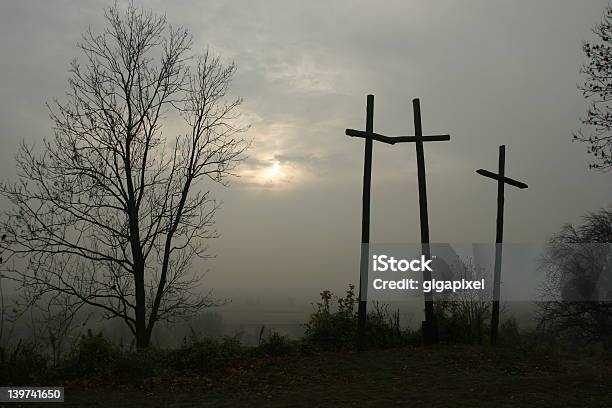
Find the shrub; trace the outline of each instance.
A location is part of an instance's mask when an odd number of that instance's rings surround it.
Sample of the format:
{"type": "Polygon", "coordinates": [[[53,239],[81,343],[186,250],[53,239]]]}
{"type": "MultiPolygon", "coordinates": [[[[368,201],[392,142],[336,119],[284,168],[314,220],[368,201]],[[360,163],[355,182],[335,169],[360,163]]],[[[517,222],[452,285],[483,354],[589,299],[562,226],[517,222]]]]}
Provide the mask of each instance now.
{"type": "Polygon", "coordinates": [[[47,370],[47,358],[38,352],[39,347],[34,342],[25,342],[19,341],[15,347],[0,348],[0,384],[5,385],[30,385],[36,382],[38,378],[43,378],[47,370]]]}
{"type": "Polygon", "coordinates": [[[277,356],[289,354],[294,352],[298,350],[298,342],[294,341],[290,339],[286,336],[281,335],[277,332],[273,332],[264,338],[262,340],[258,347],[260,351],[267,355],[273,356],[277,356]]]}
{"type": "Polygon", "coordinates": [[[113,380],[117,380],[125,382],[139,382],[147,378],[170,375],[173,371],[169,358],[170,352],[151,348],[136,352],[123,352],[113,362],[111,371],[113,380]]]}
{"type": "MultiPolygon", "coordinates": [[[[334,295],[329,291],[321,291],[321,302],[316,303],[316,311],[312,313],[306,326],[305,341],[323,350],[340,350],[354,347],[357,333],[357,314],[354,306],[357,302],[354,291],[354,285],[350,285],[345,296],[336,298],[336,305],[334,305],[334,295]]],[[[388,305],[376,302],[373,309],[367,313],[367,322],[366,326],[368,346],[373,347],[396,347],[406,345],[412,345],[420,343],[420,337],[417,341],[417,334],[409,330],[400,329],[399,312],[390,313],[388,305]]]]}
{"type": "Polygon", "coordinates": [[[373,309],[368,312],[366,329],[368,346],[378,348],[386,348],[408,346],[415,346],[421,344],[421,334],[408,329],[402,329],[400,323],[399,310],[394,311],[393,313],[389,311],[389,305],[378,302],[373,303],[373,309]]]}
{"type": "Polygon", "coordinates": [[[171,363],[175,369],[183,371],[204,372],[208,372],[212,370],[228,366],[238,361],[245,356],[245,350],[237,337],[223,337],[221,341],[203,338],[195,340],[174,351],[171,359],[171,363]]]}
{"type": "MultiPolygon", "coordinates": [[[[438,335],[440,342],[450,344],[483,344],[489,332],[487,325],[491,315],[491,302],[484,293],[472,291],[461,291],[454,293],[443,293],[435,303],[436,307],[435,313],[438,325],[438,335]]],[[[475,264],[469,259],[461,259],[460,267],[454,270],[454,279],[462,279],[475,280],[484,278],[486,274],[483,268],[475,264]]]]}
{"type": "Polygon", "coordinates": [[[121,356],[119,351],[109,340],[105,338],[101,332],[95,334],[89,329],[86,335],[82,336],[75,349],[71,351],[70,355],[65,363],[65,370],[72,375],[107,377],[113,375],[113,365],[121,356]]]}
{"type": "Polygon", "coordinates": [[[332,313],[333,296],[332,292],[326,290],[320,293],[321,301],[317,303],[315,312],[311,314],[307,324],[305,334],[306,340],[319,347],[325,350],[338,350],[352,346],[354,342],[356,333],[356,316],[354,310],[355,299],[354,292],[354,285],[349,285],[345,298],[337,298],[337,310],[332,313]]]}

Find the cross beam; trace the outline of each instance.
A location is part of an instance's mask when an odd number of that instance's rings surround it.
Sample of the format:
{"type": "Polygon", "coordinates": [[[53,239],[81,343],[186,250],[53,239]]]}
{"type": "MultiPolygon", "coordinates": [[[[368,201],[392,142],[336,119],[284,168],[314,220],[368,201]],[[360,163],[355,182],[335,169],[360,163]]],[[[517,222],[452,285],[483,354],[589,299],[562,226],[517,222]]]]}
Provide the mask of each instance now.
{"type": "Polygon", "coordinates": [[[502,183],[511,185],[521,189],[525,189],[528,188],[527,184],[510,178],[505,176],[501,177],[497,174],[483,169],[480,169],[475,172],[483,176],[502,182],[502,183]]]}
{"type": "MultiPolygon", "coordinates": [[[[379,141],[385,143],[393,145],[397,143],[415,142],[420,138],[417,136],[387,136],[380,134],[372,132],[363,131],[352,129],[346,129],[345,133],[347,136],[363,138],[368,138],[379,141]]],[[[432,135],[430,136],[422,136],[421,138],[424,142],[437,141],[450,141],[450,135],[432,135]]]]}
{"type": "Polygon", "coordinates": [[[520,189],[524,189],[528,188],[527,184],[510,178],[505,176],[505,145],[500,145],[499,150],[498,174],[482,169],[476,170],[477,173],[483,176],[497,181],[498,190],[497,199],[496,239],[493,293],[493,300],[491,320],[491,344],[496,346],[498,337],[499,315],[500,289],[502,253],[504,210],[504,187],[506,183],[520,189]]]}

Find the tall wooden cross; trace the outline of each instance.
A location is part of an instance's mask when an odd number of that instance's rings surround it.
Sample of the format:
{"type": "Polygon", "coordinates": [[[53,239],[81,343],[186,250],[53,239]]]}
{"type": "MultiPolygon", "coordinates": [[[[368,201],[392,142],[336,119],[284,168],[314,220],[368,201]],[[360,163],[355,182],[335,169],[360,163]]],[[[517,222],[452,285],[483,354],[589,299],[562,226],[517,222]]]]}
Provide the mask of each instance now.
{"type": "MultiPolygon", "coordinates": [[[[427,259],[431,259],[429,229],[428,210],[424,149],[423,142],[430,141],[446,141],[450,140],[450,135],[434,136],[423,136],[422,132],[420,102],[418,98],[413,100],[414,123],[415,129],[415,141],[416,150],[420,216],[422,252],[427,259]]],[[[435,318],[433,292],[429,291],[424,293],[425,301],[425,320],[422,324],[424,336],[425,344],[435,344],[438,340],[437,324],[435,318]]],[[[428,270],[423,270],[423,281],[431,280],[431,272],[428,270]]]]}
{"type": "Polygon", "coordinates": [[[498,338],[499,315],[501,270],[502,258],[503,228],[504,216],[504,189],[505,183],[521,189],[528,188],[527,184],[518,181],[505,176],[505,145],[501,145],[499,148],[498,174],[482,169],[475,171],[481,175],[496,180],[498,189],[497,196],[496,242],[494,271],[493,298],[490,335],[492,345],[496,345],[498,338]]]}
{"type": "MultiPolygon", "coordinates": [[[[365,147],[362,200],[362,229],[360,263],[360,270],[359,291],[357,341],[358,349],[363,350],[366,346],[366,339],[365,334],[367,310],[367,289],[368,281],[367,276],[368,270],[369,254],[368,247],[370,236],[370,202],[372,159],[373,140],[378,140],[383,142],[393,144],[385,136],[374,134],[373,129],[374,95],[367,95],[366,116],[366,132],[360,132],[365,139],[365,147]]],[[[349,135],[350,129],[346,129],[346,134],[349,135]]]]}
{"type": "MultiPolygon", "coordinates": [[[[346,129],[347,136],[366,138],[366,146],[364,175],[361,260],[360,267],[360,278],[358,318],[358,344],[362,347],[365,343],[366,306],[366,300],[368,261],[367,245],[363,245],[369,243],[370,199],[371,169],[372,139],[385,143],[390,144],[413,142],[416,146],[418,181],[422,250],[422,254],[431,259],[427,202],[425,162],[423,143],[433,141],[450,141],[450,135],[441,135],[423,136],[421,123],[420,102],[418,98],[413,100],[415,136],[399,136],[391,137],[379,134],[373,132],[373,104],[373,96],[368,94],[368,113],[365,132],[352,129],[346,129]]],[[[425,292],[425,320],[422,325],[425,343],[430,344],[437,342],[437,326],[435,320],[433,297],[432,292],[425,292]]],[[[431,273],[427,269],[423,273],[423,280],[431,280],[431,273]]]]}

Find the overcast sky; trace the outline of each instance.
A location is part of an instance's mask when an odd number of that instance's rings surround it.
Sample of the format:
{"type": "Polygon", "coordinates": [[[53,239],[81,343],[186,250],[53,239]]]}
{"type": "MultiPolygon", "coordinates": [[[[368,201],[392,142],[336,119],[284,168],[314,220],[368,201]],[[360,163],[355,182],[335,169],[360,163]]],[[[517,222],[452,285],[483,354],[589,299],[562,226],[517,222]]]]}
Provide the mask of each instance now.
{"type": "MultiPolygon", "coordinates": [[[[321,289],[342,287],[357,280],[360,231],[363,141],[344,136],[344,128],[364,128],[366,93],[375,94],[375,131],[387,134],[413,134],[411,98],[420,97],[425,134],[451,133],[451,141],[426,144],[431,239],[437,242],[490,242],[494,241],[496,184],[473,173],[476,168],[496,169],[498,144],[506,144],[507,175],[529,183],[529,190],[507,190],[505,239],[509,242],[542,242],[565,223],[579,221],[581,215],[612,203],[612,175],[589,171],[586,146],[570,141],[587,106],[576,88],[583,57],[580,43],[593,37],[590,29],[598,22],[607,2],[598,0],[478,1],[174,1],[135,2],[167,16],[169,23],[186,26],[194,35],[196,50],[209,46],[226,60],[234,60],[239,65],[232,92],[244,98],[243,113],[253,126],[248,135],[254,140],[250,156],[230,188],[217,194],[225,204],[217,219],[221,238],[211,244],[218,258],[209,264],[211,271],[207,283],[222,296],[256,296],[265,292],[317,294],[321,289]]],[[[14,177],[14,154],[21,140],[36,141],[52,133],[45,103],[66,91],[68,61],[79,56],[75,44],[90,24],[95,30],[103,27],[103,9],[113,3],[105,1],[7,1],[0,2],[0,169],[4,177],[14,177]]],[[[413,145],[378,145],[374,147],[372,219],[372,240],[378,242],[419,242],[415,152],[413,145]]]]}

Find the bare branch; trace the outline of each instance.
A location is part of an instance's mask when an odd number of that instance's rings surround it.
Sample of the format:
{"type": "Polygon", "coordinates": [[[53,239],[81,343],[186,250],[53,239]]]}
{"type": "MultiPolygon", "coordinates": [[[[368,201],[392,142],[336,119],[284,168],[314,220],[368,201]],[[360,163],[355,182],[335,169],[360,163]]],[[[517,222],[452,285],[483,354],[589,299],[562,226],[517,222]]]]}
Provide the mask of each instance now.
{"type": "Polygon", "coordinates": [[[139,347],[147,347],[155,322],[182,317],[215,304],[208,295],[199,296],[194,292],[204,275],[193,268],[192,260],[210,258],[206,241],[217,236],[214,226],[214,214],[219,207],[206,186],[207,180],[226,185],[250,144],[242,136],[247,128],[238,124],[241,99],[228,99],[229,86],[236,69],[235,64],[225,65],[207,49],[200,57],[191,55],[192,41],[187,29],[170,27],[165,18],[131,5],[123,12],[116,5],[106,11],[107,28],[100,34],[89,28],[78,45],[82,58],[71,63],[66,97],[48,105],[55,135],[38,147],[22,145],[17,155],[18,181],[0,183],[0,194],[12,204],[0,221],[0,226],[7,235],[0,248],[7,252],[5,269],[25,290],[32,305],[43,297],[60,294],[70,300],[70,306],[87,305],[101,310],[107,318],[121,318],[135,335],[139,347]],[[168,121],[180,121],[182,128],[178,134],[167,136],[162,132],[168,121]]]}

